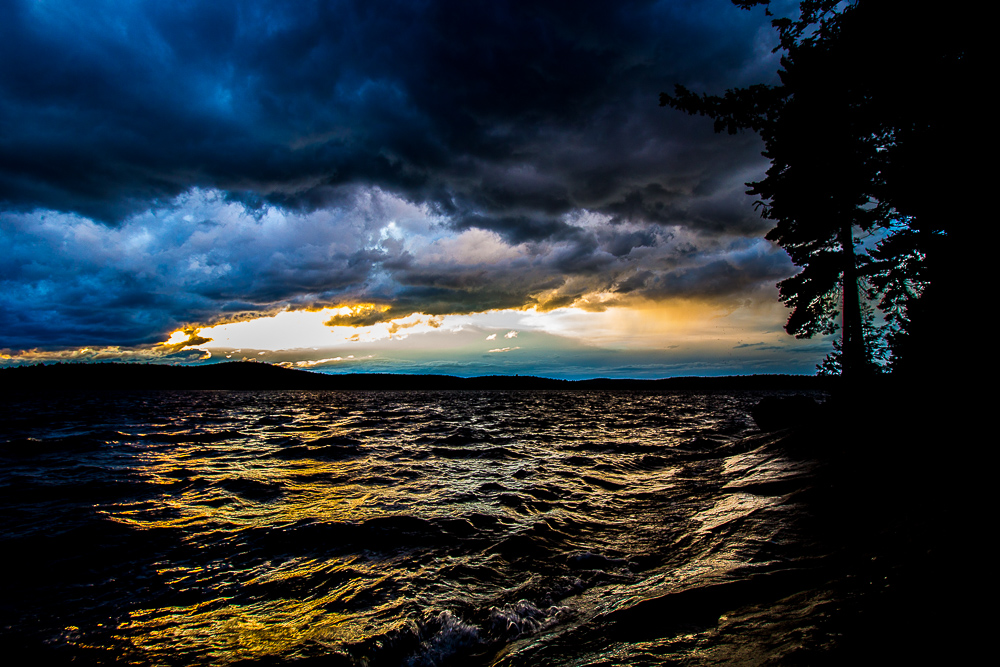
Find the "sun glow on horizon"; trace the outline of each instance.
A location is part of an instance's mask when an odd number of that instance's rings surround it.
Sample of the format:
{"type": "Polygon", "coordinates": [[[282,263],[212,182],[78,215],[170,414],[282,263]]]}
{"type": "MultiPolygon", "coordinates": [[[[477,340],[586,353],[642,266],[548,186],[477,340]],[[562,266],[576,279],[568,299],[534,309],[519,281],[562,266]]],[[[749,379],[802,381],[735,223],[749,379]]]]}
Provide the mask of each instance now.
{"type": "Polygon", "coordinates": [[[489,334],[487,340],[517,336],[517,330],[547,334],[593,347],[611,349],[661,349],[681,344],[717,346],[739,344],[749,337],[769,336],[776,344],[786,337],[780,331],[780,312],[768,304],[746,304],[726,309],[718,305],[694,301],[676,300],[671,302],[647,303],[598,309],[567,307],[544,311],[533,308],[522,310],[507,309],[473,313],[430,316],[421,312],[361,326],[348,324],[351,318],[363,317],[378,307],[370,305],[333,307],[314,310],[286,310],[270,316],[200,328],[175,331],[164,345],[180,345],[191,339],[190,348],[264,351],[319,350],[323,349],[344,350],[339,356],[345,358],[362,344],[383,344],[410,339],[403,347],[418,348],[426,344],[439,349],[441,344],[431,344],[426,335],[456,333],[471,329],[489,334]]]}
{"type": "Polygon", "coordinates": [[[172,346],[182,344],[189,340],[189,333],[183,330],[177,330],[171,334],[171,336],[162,344],[166,346],[172,346]]]}
{"type": "Polygon", "coordinates": [[[273,315],[206,327],[188,325],[173,332],[160,343],[133,348],[86,348],[56,351],[25,351],[9,360],[0,357],[0,364],[57,361],[130,361],[179,364],[250,360],[324,372],[437,372],[464,376],[523,373],[559,377],[664,377],[672,375],[765,372],[809,372],[830,342],[821,340],[803,341],[788,336],[782,329],[784,308],[765,299],[728,304],[675,299],[669,302],[635,301],[627,306],[509,310],[432,316],[420,312],[380,322],[378,308],[359,305],[313,310],[284,310],[273,315]]]}

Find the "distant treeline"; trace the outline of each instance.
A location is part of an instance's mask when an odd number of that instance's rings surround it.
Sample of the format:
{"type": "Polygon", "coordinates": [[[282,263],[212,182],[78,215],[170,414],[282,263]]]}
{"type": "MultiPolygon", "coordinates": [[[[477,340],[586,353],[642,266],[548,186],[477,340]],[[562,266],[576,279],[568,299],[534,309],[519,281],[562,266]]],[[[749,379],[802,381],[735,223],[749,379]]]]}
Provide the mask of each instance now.
{"type": "Polygon", "coordinates": [[[710,377],[680,377],[650,380],[602,378],[572,381],[528,376],[485,376],[466,378],[443,375],[420,375],[373,373],[349,374],[326,374],[255,362],[227,362],[198,366],[179,366],[119,363],[59,363],[0,368],[0,392],[50,391],[205,389],[250,390],[283,389],[371,390],[533,390],[542,389],[577,390],[604,389],[643,390],[669,390],[834,389],[840,379],[836,377],[789,375],[753,375],[710,377]]]}

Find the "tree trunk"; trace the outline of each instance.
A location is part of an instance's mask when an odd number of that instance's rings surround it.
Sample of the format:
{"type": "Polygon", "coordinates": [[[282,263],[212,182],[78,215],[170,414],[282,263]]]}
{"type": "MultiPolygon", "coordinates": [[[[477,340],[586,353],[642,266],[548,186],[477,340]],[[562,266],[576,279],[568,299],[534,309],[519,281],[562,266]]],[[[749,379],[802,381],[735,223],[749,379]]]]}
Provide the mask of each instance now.
{"type": "Polygon", "coordinates": [[[840,229],[840,240],[844,260],[842,290],[843,297],[842,318],[842,377],[848,382],[866,374],[868,367],[868,357],[863,334],[858,281],[858,275],[854,250],[852,224],[848,222],[840,229]]]}

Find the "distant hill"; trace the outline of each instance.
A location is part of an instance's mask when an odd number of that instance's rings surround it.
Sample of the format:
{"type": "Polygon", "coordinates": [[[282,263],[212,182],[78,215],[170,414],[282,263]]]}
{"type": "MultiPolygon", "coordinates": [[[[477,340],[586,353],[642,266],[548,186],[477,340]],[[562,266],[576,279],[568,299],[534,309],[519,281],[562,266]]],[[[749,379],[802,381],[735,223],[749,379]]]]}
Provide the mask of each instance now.
{"type": "Polygon", "coordinates": [[[0,392],[117,390],[218,389],[232,390],[303,389],[347,390],[430,390],[492,389],[515,390],[558,389],[702,390],[721,389],[832,389],[838,378],[794,375],[757,375],[710,377],[681,377],[652,380],[604,378],[572,381],[526,376],[485,376],[468,378],[440,375],[418,375],[373,373],[332,375],[254,362],[227,362],[193,366],[115,363],[68,363],[0,368],[0,392]]]}

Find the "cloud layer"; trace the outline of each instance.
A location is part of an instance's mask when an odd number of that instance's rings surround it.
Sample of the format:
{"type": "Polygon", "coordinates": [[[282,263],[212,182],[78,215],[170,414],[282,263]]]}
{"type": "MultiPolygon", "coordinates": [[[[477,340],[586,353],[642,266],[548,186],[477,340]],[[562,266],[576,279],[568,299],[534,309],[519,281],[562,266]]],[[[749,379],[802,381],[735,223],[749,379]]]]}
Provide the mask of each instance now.
{"type": "Polygon", "coordinates": [[[379,305],[339,324],[420,313],[431,315],[533,306],[543,310],[573,304],[590,309],[637,300],[684,298],[738,302],[791,272],[786,258],[758,240],[767,227],[750,207],[742,185],[763,173],[759,142],[753,136],[717,137],[707,122],[657,107],[657,95],[677,82],[708,90],[769,79],[775,68],[771,32],[760,13],[740,12],[725,2],[360,2],[88,2],[0,0],[0,191],[0,239],[7,253],[0,272],[0,349],[153,344],[175,329],[297,308],[366,303],[379,305]]]}
{"type": "Polygon", "coordinates": [[[608,223],[591,214],[563,221],[567,232],[562,238],[511,245],[495,232],[476,229],[454,232],[442,217],[379,191],[361,191],[349,206],[297,214],[272,207],[253,210],[214,191],[195,191],[183,196],[170,207],[135,216],[113,228],[73,214],[1,213],[0,239],[9,257],[0,270],[0,347],[15,349],[93,345],[137,345],[157,343],[173,330],[249,318],[286,309],[355,305],[352,313],[332,317],[328,325],[366,325],[419,312],[430,316],[508,308],[534,307],[543,311],[570,305],[596,310],[647,300],[686,298],[736,304],[789,272],[788,258],[759,239],[736,237],[702,238],[682,228],[648,223],[608,223]]]}

